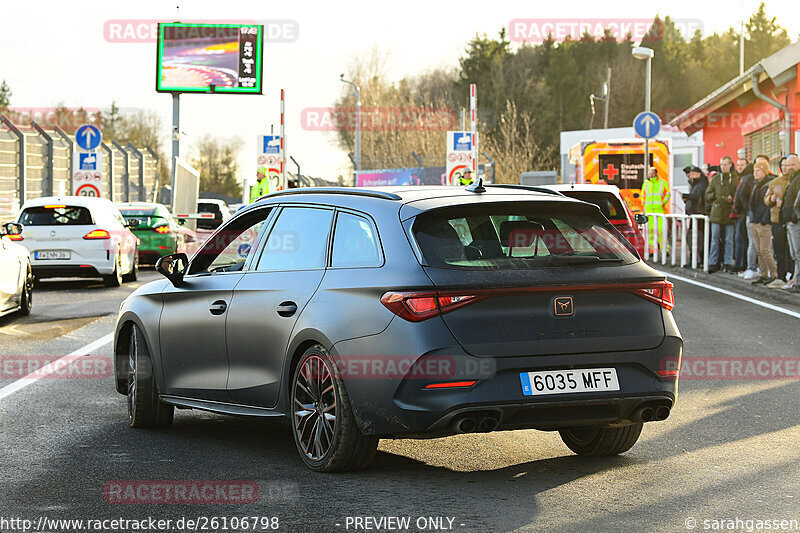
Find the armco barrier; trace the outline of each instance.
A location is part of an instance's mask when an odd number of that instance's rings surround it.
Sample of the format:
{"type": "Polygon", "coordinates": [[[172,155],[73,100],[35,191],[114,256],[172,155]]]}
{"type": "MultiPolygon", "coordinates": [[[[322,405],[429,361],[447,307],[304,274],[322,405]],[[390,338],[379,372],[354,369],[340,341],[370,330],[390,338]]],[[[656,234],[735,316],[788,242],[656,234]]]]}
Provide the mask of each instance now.
{"type": "MultiPolygon", "coordinates": [[[[17,125],[4,115],[0,115],[0,223],[15,219],[22,204],[26,201],[44,196],[72,194],[73,158],[73,153],[76,148],[74,136],[66,133],[57,127],[51,130],[34,122],[29,125],[17,125]]],[[[124,146],[112,140],[103,143],[98,150],[102,155],[103,195],[114,201],[153,201],[159,186],[159,158],[151,147],[137,147],[129,143],[124,146]]]]}
{"type": "Polygon", "coordinates": [[[652,255],[652,262],[675,266],[679,263],[681,267],[691,264],[691,268],[697,269],[700,259],[698,247],[698,239],[700,226],[704,229],[703,248],[703,268],[707,273],[710,242],[710,233],[709,218],[705,215],[667,214],[647,213],[648,222],[642,226],[645,242],[643,259],[650,260],[652,255]],[[656,229],[660,226],[661,232],[660,238],[653,238],[651,244],[650,233],[651,224],[655,224],[656,229]],[[689,232],[692,234],[691,249],[687,245],[689,232]],[[652,252],[650,247],[652,243],[652,252]]]}

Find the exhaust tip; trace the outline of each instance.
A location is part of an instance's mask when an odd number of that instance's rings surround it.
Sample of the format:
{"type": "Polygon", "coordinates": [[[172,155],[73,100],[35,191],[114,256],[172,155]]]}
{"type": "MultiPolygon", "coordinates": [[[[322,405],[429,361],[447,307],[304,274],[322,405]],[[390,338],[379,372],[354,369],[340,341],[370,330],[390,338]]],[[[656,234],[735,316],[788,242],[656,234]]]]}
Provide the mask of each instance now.
{"type": "Polygon", "coordinates": [[[465,433],[471,433],[475,431],[477,426],[476,420],[472,418],[464,418],[456,423],[456,428],[458,432],[465,433]]]}
{"type": "Polygon", "coordinates": [[[653,420],[655,413],[653,409],[649,407],[644,407],[646,408],[642,408],[639,414],[640,421],[647,422],[653,420]]]}
{"type": "Polygon", "coordinates": [[[655,420],[661,421],[666,420],[669,416],[671,411],[669,407],[665,406],[661,406],[656,409],[655,414],[655,420]]]}
{"type": "Polygon", "coordinates": [[[496,418],[490,417],[486,417],[481,420],[479,424],[479,430],[482,432],[490,432],[495,430],[498,426],[499,422],[496,418]]]}

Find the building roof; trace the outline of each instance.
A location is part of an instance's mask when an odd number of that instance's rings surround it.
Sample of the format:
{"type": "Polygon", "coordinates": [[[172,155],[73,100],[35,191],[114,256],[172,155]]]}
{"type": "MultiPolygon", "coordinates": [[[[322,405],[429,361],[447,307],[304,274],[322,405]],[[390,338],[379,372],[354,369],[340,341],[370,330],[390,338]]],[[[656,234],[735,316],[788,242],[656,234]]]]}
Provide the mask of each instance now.
{"type": "MultiPolygon", "coordinates": [[[[800,40],[763,59],[739,75],[711,93],[673,119],[669,124],[678,127],[689,135],[701,129],[705,117],[709,114],[736,99],[742,99],[748,92],[752,91],[752,74],[757,73],[759,84],[769,79],[778,87],[796,76],[796,66],[800,61],[800,40]]],[[[746,100],[739,105],[746,105],[746,100]]]]}

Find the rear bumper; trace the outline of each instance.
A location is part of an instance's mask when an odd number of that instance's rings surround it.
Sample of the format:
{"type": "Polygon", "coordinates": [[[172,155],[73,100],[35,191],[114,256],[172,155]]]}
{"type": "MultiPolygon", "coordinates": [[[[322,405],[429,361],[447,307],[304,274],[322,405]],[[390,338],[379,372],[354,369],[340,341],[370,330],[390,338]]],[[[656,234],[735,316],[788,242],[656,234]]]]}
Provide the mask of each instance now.
{"type": "Polygon", "coordinates": [[[30,251],[32,271],[38,278],[51,277],[95,277],[111,274],[115,267],[114,263],[118,245],[108,240],[89,241],[91,245],[87,244],[87,241],[37,241],[29,239],[23,242],[30,251]],[[36,259],[36,253],[45,251],[68,251],[71,258],[54,260],[36,259]]]}
{"type": "Polygon", "coordinates": [[[396,318],[385,331],[367,340],[359,339],[337,343],[333,354],[340,366],[356,419],[363,433],[382,437],[401,436],[433,437],[456,433],[454,425],[460,417],[496,417],[498,424],[497,429],[531,429],[550,430],[591,425],[624,425],[638,420],[639,410],[645,407],[673,407],[677,398],[678,378],[662,378],[656,373],[668,361],[679,363],[683,342],[669,312],[664,311],[666,336],[659,346],[650,350],[522,357],[478,358],[465,353],[438,318],[413,325],[396,318]],[[524,396],[519,373],[534,371],[609,367],[616,368],[620,386],[619,391],[524,396]],[[428,340],[429,350],[414,358],[417,365],[432,361],[430,368],[447,366],[447,372],[431,375],[405,373],[401,376],[355,376],[346,371],[351,360],[409,357],[407,350],[405,354],[384,347],[412,347],[420,344],[420,335],[428,340]],[[461,388],[424,389],[431,382],[478,380],[473,386],[461,388]]]}
{"type": "Polygon", "coordinates": [[[83,277],[88,278],[99,277],[112,272],[112,268],[108,267],[108,272],[101,273],[96,267],[87,265],[72,265],[66,264],[64,265],[50,265],[32,266],[33,275],[39,278],[66,277],[83,277]]]}
{"type": "Polygon", "coordinates": [[[150,231],[138,231],[134,234],[139,238],[139,255],[140,263],[154,263],[162,256],[171,254],[177,252],[178,244],[177,238],[173,235],[160,235],[150,231]]]}
{"type": "Polygon", "coordinates": [[[171,254],[176,252],[176,249],[166,250],[143,250],[140,248],[138,253],[139,259],[140,264],[155,264],[160,257],[171,254]]]}

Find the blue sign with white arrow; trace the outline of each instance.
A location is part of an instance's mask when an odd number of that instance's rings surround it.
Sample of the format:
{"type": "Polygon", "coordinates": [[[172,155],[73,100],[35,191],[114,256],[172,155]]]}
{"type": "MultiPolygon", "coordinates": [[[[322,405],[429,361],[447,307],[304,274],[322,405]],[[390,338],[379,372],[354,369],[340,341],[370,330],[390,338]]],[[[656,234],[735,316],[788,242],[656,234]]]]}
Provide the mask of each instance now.
{"type": "Polygon", "coordinates": [[[93,150],[98,147],[101,142],[101,134],[98,128],[91,124],[87,124],[80,127],[75,134],[77,144],[81,149],[88,150],[93,150]]]}
{"type": "Polygon", "coordinates": [[[635,118],[633,124],[634,129],[637,135],[645,139],[651,139],[657,136],[660,131],[661,125],[661,121],[658,115],[652,112],[640,112],[635,118]]]}

